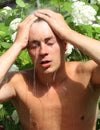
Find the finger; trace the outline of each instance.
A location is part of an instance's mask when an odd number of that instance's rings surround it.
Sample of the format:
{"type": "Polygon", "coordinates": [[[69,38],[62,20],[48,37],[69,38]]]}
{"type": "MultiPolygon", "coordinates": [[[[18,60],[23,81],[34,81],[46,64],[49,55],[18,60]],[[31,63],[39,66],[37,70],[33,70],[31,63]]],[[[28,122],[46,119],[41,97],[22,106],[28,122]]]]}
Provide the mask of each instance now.
{"type": "Polygon", "coordinates": [[[32,24],[37,18],[35,15],[34,17],[30,17],[28,21],[25,23],[29,24],[32,24]]]}
{"type": "Polygon", "coordinates": [[[36,12],[34,13],[35,15],[36,16],[43,19],[48,22],[49,22],[49,21],[51,17],[46,13],[36,12]]]}
{"type": "Polygon", "coordinates": [[[40,9],[42,10],[38,10],[35,12],[45,13],[49,13],[50,14],[55,13],[53,11],[46,9],[40,9]]]}
{"type": "Polygon", "coordinates": [[[24,24],[29,23],[32,21],[34,21],[38,18],[33,14],[29,15],[22,23],[24,24]]]}
{"type": "Polygon", "coordinates": [[[56,13],[52,11],[47,9],[43,9],[41,10],[37,10],[36,13],[40,13],[45,15],[45,14],[51,17],[54,17],[52,16],[56,13]]]}

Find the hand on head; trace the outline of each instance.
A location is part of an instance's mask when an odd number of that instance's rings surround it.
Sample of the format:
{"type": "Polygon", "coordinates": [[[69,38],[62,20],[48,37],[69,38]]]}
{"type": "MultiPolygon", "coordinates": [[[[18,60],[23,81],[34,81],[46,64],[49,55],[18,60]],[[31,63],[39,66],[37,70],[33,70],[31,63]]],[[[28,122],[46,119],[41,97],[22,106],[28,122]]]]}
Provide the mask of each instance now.
{"type": "Polygon", "coordinates": [[[15,41],[15,45],[16,43],[20,45],[23,50],[26,46],[27,46],[29,38],[29,34],[30,28],[32,24],[37,18],[34,14],[30,15],[24,20],[24,21],[19,24],[18,29],[17,35],[15,41]]]}
{"type": "Polygon", "coordinates": [[[61,40],[65,40],[65,33],[67,30],[71,30],[70,29],[65,20],[64,21],[64,17],[60,14],[50,10],[44,9],[40,10],[38,10],[33,14],[29,15],[24,21],[19,24],[18,31],[15,42],[16,45],[16,43],[20,45],[22,49],[26,48],[28,44],[29,36],[29,34],[30,28],[33,22],[38,18],[40,18],[46,21],[55,33],[61,40]]]}
{"type": "Polygon", "coordinates": [[[35,16],[43,19],[48,23],[53,30],[58,36],[59,37],[62,39],[64,39],[63,36],[64,31],[68,29],[70,29],[65,20],[64,21],[64,17],[60,14],[50,10],[46,9],[41,9],[43,10],[37,10],[34,14],[35,16]]]}

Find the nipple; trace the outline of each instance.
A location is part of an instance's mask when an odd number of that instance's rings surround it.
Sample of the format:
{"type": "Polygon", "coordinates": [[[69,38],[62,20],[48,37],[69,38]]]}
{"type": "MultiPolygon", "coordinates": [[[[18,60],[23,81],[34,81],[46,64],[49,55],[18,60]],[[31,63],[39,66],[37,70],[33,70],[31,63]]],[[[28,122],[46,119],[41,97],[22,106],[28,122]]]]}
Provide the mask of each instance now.
{"type": "Polygon", "coordinates": [[[83,120],[84,120],[85,117],[83,116],[82,115],[80,119],[83,120]]]}

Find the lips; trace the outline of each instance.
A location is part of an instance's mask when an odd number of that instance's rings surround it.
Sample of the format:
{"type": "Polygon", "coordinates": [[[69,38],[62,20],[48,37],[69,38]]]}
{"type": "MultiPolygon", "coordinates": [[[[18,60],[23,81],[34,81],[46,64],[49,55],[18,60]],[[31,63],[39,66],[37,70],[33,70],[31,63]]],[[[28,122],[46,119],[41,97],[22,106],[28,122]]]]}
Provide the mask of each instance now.
{"type": "Polygon", "coordinates": [[[48,68],[50,65],[51,61],[45,60],[46,61],[41,61],[41,63],[40,63],[43,68],[48,68]]]}

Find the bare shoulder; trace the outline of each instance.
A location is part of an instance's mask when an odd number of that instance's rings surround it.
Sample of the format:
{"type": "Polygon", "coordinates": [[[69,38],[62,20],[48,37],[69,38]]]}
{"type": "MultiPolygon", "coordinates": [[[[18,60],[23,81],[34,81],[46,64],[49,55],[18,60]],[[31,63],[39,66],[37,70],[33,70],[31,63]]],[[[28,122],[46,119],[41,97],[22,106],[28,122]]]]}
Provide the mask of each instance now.
{"type": "Polygon", "coordinates": [[[27,69],[29,70],[25,70],[16,72],[12,72],[8,74],[8,75],[10,82],[15,84],[22,81],[22,80],[26,81],[26,80],[30,79],[30,78],[33,74],[33,69],[27,69]]]}
{"type": "Polygon", "coordinates": [[[100,88],[100,77],[99,79],[100,75],[100,67],[95,61],[91,60],[84,62],[71,62],[67,63],[66,68],[69,68],[67,69],[66,69],[69,75],[70,76],[75,80],[89,84],[90,84],[95,88],[100,88]]]}
{"type": "Polygon", "coordinates": [[[93,69],[98,65],[93,61],[92,60],[84,62],[78,61],[76,61],[72,62],[74,61],[66,63],[66,70],[68,75],[71,79],[76,81],[79,82],[89,84],[91,81],[92,73],[93,69]]]}
{"type": "Polygon", "coordinates": [[[78,74],[79,74],[83,73],[81,74],[85,73],[91,73],[94,69],[95,68],[98,66],[93,60],[91,60],[83,62],[79,61],[74,61],[66,63],[66,67],[67,67],[72,71],[78,74]]]}
{"type": "Polygon", "coordinates": [[[3,80],[0,85],[0,102],[3,102],[10,99],[14,98],[16,96],[16,92],[14,86],[14,82],[16,78],[15,79],[16,75],[15,77],[16,73],[17,72],[8,72],[3,80]]]}
{"type": "Polygon", "coordinates": [[[96,61],[90,60],[89,61],[82,63],[82,71],[83,69],[86,74],[89,74],[90,78],[90,81],[92,85],[96,88],[99,88],[100,90],[100,65],[95,62],[96,61]]]}
{"type": "Polygon", "coordinates": [[[87,71],[86,62],[76,61],[70,61],[72,62],[67,62],[66,65],[66,69],[68,73],[81,74],[82,72],[82,74],[87,71]]]}
{"type": "Polygon", "coordinates": [[[0,86],[0,102],[7,101],[5,100],[11,99],[15,99],[16,95],[17,95],[24,91],[25,89],[26,87],[27,89],[28,84],[27,82],[29,78],[30,80],[30,76],[32,72],[32,70],[27,70],[25,71],[12,72],[8,72],[5,77],[0,86]]]}
{"type": "Polygon", "coordinates": [[[27,82],[28,79],[30,79],[32,72],[31,68],[30,70],[18,71],[16,71],[8,72],[0,85],[1,86],[0,90],[3,90],[1,89],[5,90],[5,87],[7,90],[7,88],[11,89],[11,88],[15,89],[18,85],[21,85],[21,83],[26,82],[27,82]]]}

